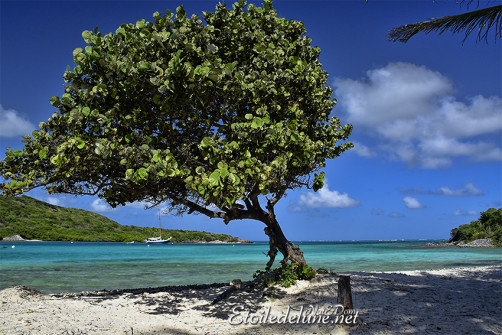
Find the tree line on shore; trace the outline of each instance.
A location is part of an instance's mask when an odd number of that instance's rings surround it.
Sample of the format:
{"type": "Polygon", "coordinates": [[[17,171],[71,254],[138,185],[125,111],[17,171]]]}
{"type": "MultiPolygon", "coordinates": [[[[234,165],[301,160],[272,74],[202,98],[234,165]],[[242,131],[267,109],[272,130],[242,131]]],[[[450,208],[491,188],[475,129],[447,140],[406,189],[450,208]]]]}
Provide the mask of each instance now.
{"type": "Polygon", "coordinates": [[[473,221],[469,224],[460,225],[459,227],[452,229],[450,242],[458,242],[463,241],[467,243],[479,239],[491,239],[493,244],[498,246],[502,245],[502,208],[497,209],[491,208],[483,212],[482,211],[478,220],[473,221]]]}

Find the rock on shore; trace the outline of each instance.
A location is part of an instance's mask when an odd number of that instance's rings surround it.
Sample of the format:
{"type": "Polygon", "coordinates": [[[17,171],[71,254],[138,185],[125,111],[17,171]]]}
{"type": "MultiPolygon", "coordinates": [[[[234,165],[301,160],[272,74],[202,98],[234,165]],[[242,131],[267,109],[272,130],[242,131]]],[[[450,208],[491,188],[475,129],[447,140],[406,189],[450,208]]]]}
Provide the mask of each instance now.
{"type": "Polygon", "coordinates": [[[478,239],[465,244],[465,241],[455,242],[436,243],[432,242],[433,243],[427,243],[426,246],[439,246],[437,247],[448,246],[462,247],[471,248],[488,248],[495,247],[492,242],[491,239],[478,239]]]}

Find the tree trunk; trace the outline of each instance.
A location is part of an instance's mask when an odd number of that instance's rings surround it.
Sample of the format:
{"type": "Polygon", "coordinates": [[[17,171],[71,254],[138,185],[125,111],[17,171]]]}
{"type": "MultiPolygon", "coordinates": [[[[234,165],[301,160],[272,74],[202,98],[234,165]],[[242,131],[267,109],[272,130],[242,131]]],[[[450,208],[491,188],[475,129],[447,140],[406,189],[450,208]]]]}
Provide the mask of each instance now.
{"type": "Polygon", "coordinates": [[[295,264],[306,264],[303,254],[299,247],[288,240],[285,236],[280,226],[275,217],[270,218],[264,223],[268,226],[264,230],[266,235],[269,237],[269,241],[270,249],[268,253],[270,259],[267,264],[267,269],[270,269],[274,262],[276,255],[280,251],[284,257],[281,263],[286,263],[290,261],[295,264]]]}

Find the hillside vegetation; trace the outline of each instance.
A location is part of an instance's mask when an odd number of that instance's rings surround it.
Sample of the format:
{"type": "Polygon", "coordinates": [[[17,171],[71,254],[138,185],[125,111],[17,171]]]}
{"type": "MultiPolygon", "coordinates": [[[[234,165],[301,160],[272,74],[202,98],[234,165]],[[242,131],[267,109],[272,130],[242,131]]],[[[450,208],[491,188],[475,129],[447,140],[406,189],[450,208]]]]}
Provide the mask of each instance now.
{"type": "Polygon", "coordinates": [[[493,244],[498,246],[502,245],[502,208],[497,209],[491,208],[486,211],[481,213],[481,215],[479,219],[468,224],[465,224],[453,229],[451,232],[451,238],[448,242],[455,242],[464,241],[467,243],[479,239],[485,239],[490,238],[493,244]]]}
{"type": "MultiPolygon", "coordinates": [[[[18,234],[27,239],[34,239],[48,241],[78,241],[101,242],[125,242],[134,241],[141,242],[150,237],[159,236],[158,228],[130,226],[125,226],[98,214],[86,210],[60,207],[24,195],[17,197],[0,198],[0,239],[18,234]]],[[[217,240],[227,242],[238,242],[239,238],[224,234],[218,234],[196,231],[174,230],[162,229],[162,236],[166,238],[172,236],[171,242],[208,242],[217,240]]]]}

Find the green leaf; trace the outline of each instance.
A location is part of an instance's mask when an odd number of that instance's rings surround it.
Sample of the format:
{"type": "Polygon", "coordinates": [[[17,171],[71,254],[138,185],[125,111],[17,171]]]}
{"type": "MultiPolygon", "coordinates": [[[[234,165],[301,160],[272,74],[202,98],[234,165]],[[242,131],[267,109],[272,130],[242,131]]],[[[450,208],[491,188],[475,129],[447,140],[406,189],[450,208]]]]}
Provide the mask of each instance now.
{"type": "Polygon", "coordinates": [[[83,149],[85,147],[85,143],[81,138],[77,138],[77,148],[79,149],[83,149]]]}
{"type": "Polygon", "coordinates": [[[314,182],[313,186],[313,190],[316,192],[321,189],[324,185],[325,172],[321,172],[320,174],[315,174],[314,182]]]}
{"type": "Polygon", "coordinates": [[[219,185],[220,177],[220,172],[219,170],[215,170],[209,177],[209,181],[212,186],[217,186],[219,185]]]}
{"type": "Polygon", "coordinates": [[[146,62],[142,62],[139,67],[139,70],[143,71],[148,70],[152,67],[151,66],[150,63],[146,62]]]}
{"type": "Polygon", "coordinates": [[[235,174],[230,174],[228,178],[231,184],[232,183],[234,185],[239,185],[240,183],[240,178],[235,174]]]}
{"type": "Polygon", "coordinates": [[[91,41],[92,32],[87,30],[82,32],[82,36],[84,40],[86,43],[90,43],[91,41]]]}
{"type": "Polygon", "coordinates": [[[39,152],[39,156],[41,159],[45,159],[47,156],[47,151],[44,147],[43,149],[40,149],[39,152]]]}
{"type": "Polygon", "coordinates": [[[136,23],[136,28],[141,29],[145,26],[145,20],[143,19],[139,20],[136,23]]]}
{"type": "Polygon", "coordinates": [[[204,167],[201,166],[197,166],[195,170],[196,174],[200,175],[205,171],[204,167]]]}
{"type": "Polygon", "coordinates": [[[53,156],[51,159],[51,163],[55,165],[60,165],[61,163],[61,159],[60,155],[55,155],[57,156],[53,156]]]}
{"type": "Polygon", "coordinates": [[[154,154],[152,158],[152,161],[155,162],[159,162],[160,158],[160,156],[158,152],[154,154]]]}
{"type": "Polygon", "coordinates": [[[213,139],[209,137],[204,137],[202,141],[201,142],[201,147],[203,148],[207,148],[214,145],[215,143],[213,139]]]}
{"type": "Polygon", "coordinates": [[[126,171],[125,178],[127,179],[131,179],[131,178],[134,173],[134,169],[127,169],[126,171]]]}
{"type": "Polygon", "coordinates": [[[145,179],[147,178],[148,174],[147,170],[143,167],[137,170],[137,174],[139,178],[144,180],[145,179]]]}
{"type": "Polygon", "coordinates": [[[229,176],[229,172],[227,168],[221,168],[220,171],[220,177],[224,179],[225,178],[229,176]]]}
{"type": "Polygon", "coordinates": [[[199,185],[197,191],[198,189],[198,192],[202,195],[204,195],[206,190],[206,187],[203,185],[199,185]]]}
{"type": "Polygon", "coordinates": [[[125,36],[125,30],[122,26],[117,29],[116,30],[116,35],[117,35],[121,34],[125,36]]]}
{"type": "Polygon", "coordinates": [[[250,120],[252,120],[254,116],[252,115],[254,114],[249,114],[249,113],[245,115],[245,119],[250,120]]]}
{"type": "Polygon", "coordinates": [[[252,122],[251,127],[254,129],[261,128],[264,124],[263,120],[261,118],[257,117],[255,117],[252,122]]]}
{"type": "Polygon", "coordinates": [[[81,48],[76,48],[75,50],[74,48],[73,55],[75,57],[79,54],[83,53],[83,49],[81,48]]]}
{"type": "Polygon", "coordinates": [[[60,98],[56,96],[52,96],[50,99],[50,101],[51,105],[52,105],[57,108],[59,107],[60,102],[60,98]]]}

